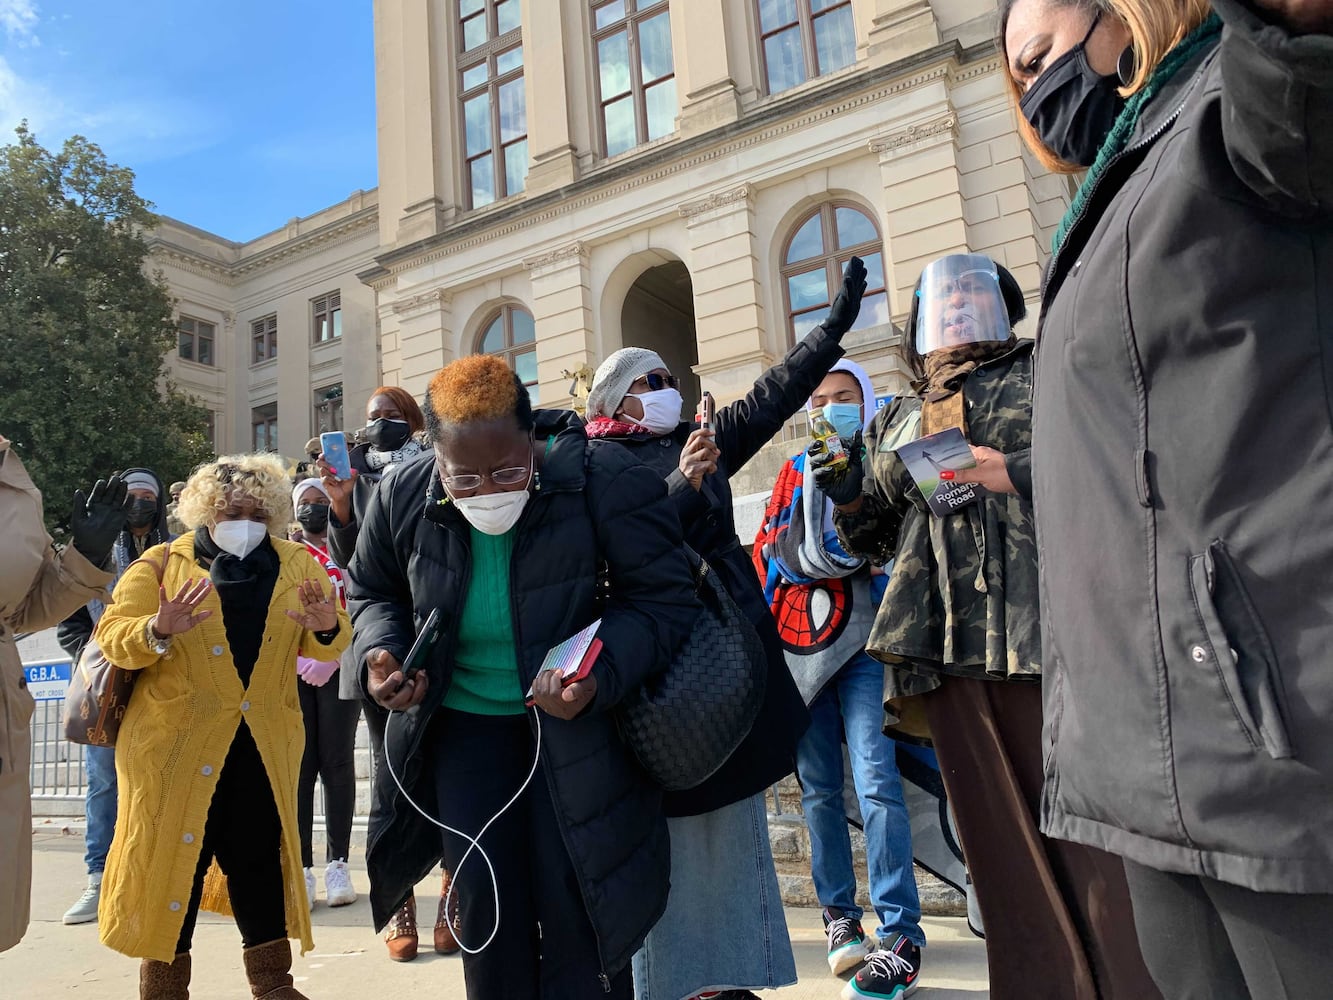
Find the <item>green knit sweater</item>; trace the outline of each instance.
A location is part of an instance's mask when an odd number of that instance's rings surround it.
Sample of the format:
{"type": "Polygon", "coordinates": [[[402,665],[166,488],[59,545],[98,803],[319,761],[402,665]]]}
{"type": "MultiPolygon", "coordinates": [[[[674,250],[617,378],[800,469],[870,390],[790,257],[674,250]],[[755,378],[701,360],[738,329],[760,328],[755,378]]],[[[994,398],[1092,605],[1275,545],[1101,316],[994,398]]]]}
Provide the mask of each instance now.
{"type": "Polygon", "coordinates": [[[460,619],[452,681],[443,703],[445,707],[478,715],[518,715],[525,713],[524,694],[520,685],[510,599],[510,565],[513,548],[512,531],[496,537],[471,529],[472,572],[460,619]]]}

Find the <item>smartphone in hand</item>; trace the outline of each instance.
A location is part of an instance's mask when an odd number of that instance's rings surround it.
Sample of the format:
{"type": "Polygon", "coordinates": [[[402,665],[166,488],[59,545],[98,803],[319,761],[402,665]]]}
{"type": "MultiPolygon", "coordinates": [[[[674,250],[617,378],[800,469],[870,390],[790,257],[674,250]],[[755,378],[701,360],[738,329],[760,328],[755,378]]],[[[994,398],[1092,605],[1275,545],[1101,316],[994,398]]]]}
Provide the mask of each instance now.
{"type": "Polygon", "coordinates": [[[420,670],[424,669],[440,638],[443,628],[443,621],[440,611],[437,607],[431,611],[401,666],[404,680],[409,680],[420,670]]]}
{"type": "Polygon", "coordinates": [[[698,424],[700,430],[714,430],[715,402],[711,393],[704,391],[698,409],[698,424]]]}
{"type": "Polygon", "coordinates": [[[346,437],[344,433],[339,431],[321,433],[320,438],[321,449],[325,460],[333,470],[336,477],[340,480],[349,480],[352,476],[346,437]]]}

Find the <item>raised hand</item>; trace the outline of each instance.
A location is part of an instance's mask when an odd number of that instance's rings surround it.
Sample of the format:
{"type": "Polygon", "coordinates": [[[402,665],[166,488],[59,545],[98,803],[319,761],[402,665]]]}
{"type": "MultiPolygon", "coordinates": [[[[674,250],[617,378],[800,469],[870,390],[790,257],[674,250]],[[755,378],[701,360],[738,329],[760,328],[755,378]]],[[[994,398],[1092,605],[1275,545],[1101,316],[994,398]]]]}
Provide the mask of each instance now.
{"type": "Polygon", "coordinates": [[[332,590],[327,596],[320,584],[314,580],[306,579],[298,587],[297,591],[301,606],[299,611],[287,610],[287,615],[308,631],[321,632],[332,630],[338,623],[337,607],[332,590]]]}
{"type": "Polygon", "coordinates": [[[358,472],[353,468],[349,479],[338,479],[322,452],[316,462],[319,477],[328,494],[333,515],[341,525],[349,525],[352,521],[352,497],[358,472]]]}
{"type": "Polygon", "coordinates": [[[863,447],[861,434],[859,430],[846,446],[848,460],[843,466],[835,467],[830,464],[833,456],[826,453],[810,458],[810,466],[816,486],[836,505],[842,507],[853,505],[858,501],[863,492],[864,468],[862,455],[863,447]]]}
{"type": "Polygon", "coordinates": [[[698,429],[691,432],[681,453],[679,464],[679,468],[685,478],[696,491],[700,490],[705,476],[717,471],[717,462],[720,452],[714,441],[715,431],[698,429]]]}
{"type": "Polygon", "coordinates": [[[208,609],[197,611],[198,606],[214,588],[208,577],[193,581],[187,581],[180,589],[174,598],[168,599],[165,586],[159,585],[159,608],[151,627],[154,634],[160,638],[184,633],[211,616],[212,611],[208,609]]]}
{"type": "Polygon", "coordinates": [[[833,302],[829,313],[822,326],[826,333],[839,338],[849,330],[858,317],[862,298],[867,286],[867,271],[862,260],[858,257],[853,256],[848,263],[843,278],[842,288],[833,302]]]}
{"type": "Polygon", "coordinates": [[[81,490],[75,492],[73,510],[70,518],[74,548],[91,562],[100,565],[106,560],[117,537],[126,525],[127,487],[119,474],[111,476],[109,480],[98,480],[88,495],[81,490]]]}

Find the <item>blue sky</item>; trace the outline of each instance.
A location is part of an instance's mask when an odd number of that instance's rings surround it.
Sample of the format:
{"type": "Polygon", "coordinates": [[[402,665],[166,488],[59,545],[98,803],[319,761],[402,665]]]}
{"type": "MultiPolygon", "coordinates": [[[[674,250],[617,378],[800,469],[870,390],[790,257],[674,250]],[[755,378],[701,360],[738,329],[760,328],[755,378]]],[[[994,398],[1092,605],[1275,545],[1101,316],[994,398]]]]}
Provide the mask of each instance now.
{"type": "Polygon", "coordinates": [[[80,133],[100,145],[111,161],[134,169],[139,192],[161,212],[230,239],[247,240],[376,185],[372,6],[366,0],[0,0],[0,127],[8,140],[14,125],[26,117],[41,144],[56,149],[69,134],[80,133]]]}

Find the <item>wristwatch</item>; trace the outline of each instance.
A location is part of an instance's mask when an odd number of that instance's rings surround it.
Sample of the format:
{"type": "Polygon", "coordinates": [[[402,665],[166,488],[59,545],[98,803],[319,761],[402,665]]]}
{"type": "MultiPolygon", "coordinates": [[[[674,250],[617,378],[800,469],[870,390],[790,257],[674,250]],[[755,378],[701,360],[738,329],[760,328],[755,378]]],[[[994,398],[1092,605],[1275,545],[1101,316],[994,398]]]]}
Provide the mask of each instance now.
{"type": "Polygon", "coordinates": [[[173,636],[168,636],[160,638],[153,632],[153,626],[156,621],[156,615],[148,620],[145,629],[145,637],[150,650],[158,656],[164,655],[169,651],[173,636]]]}

